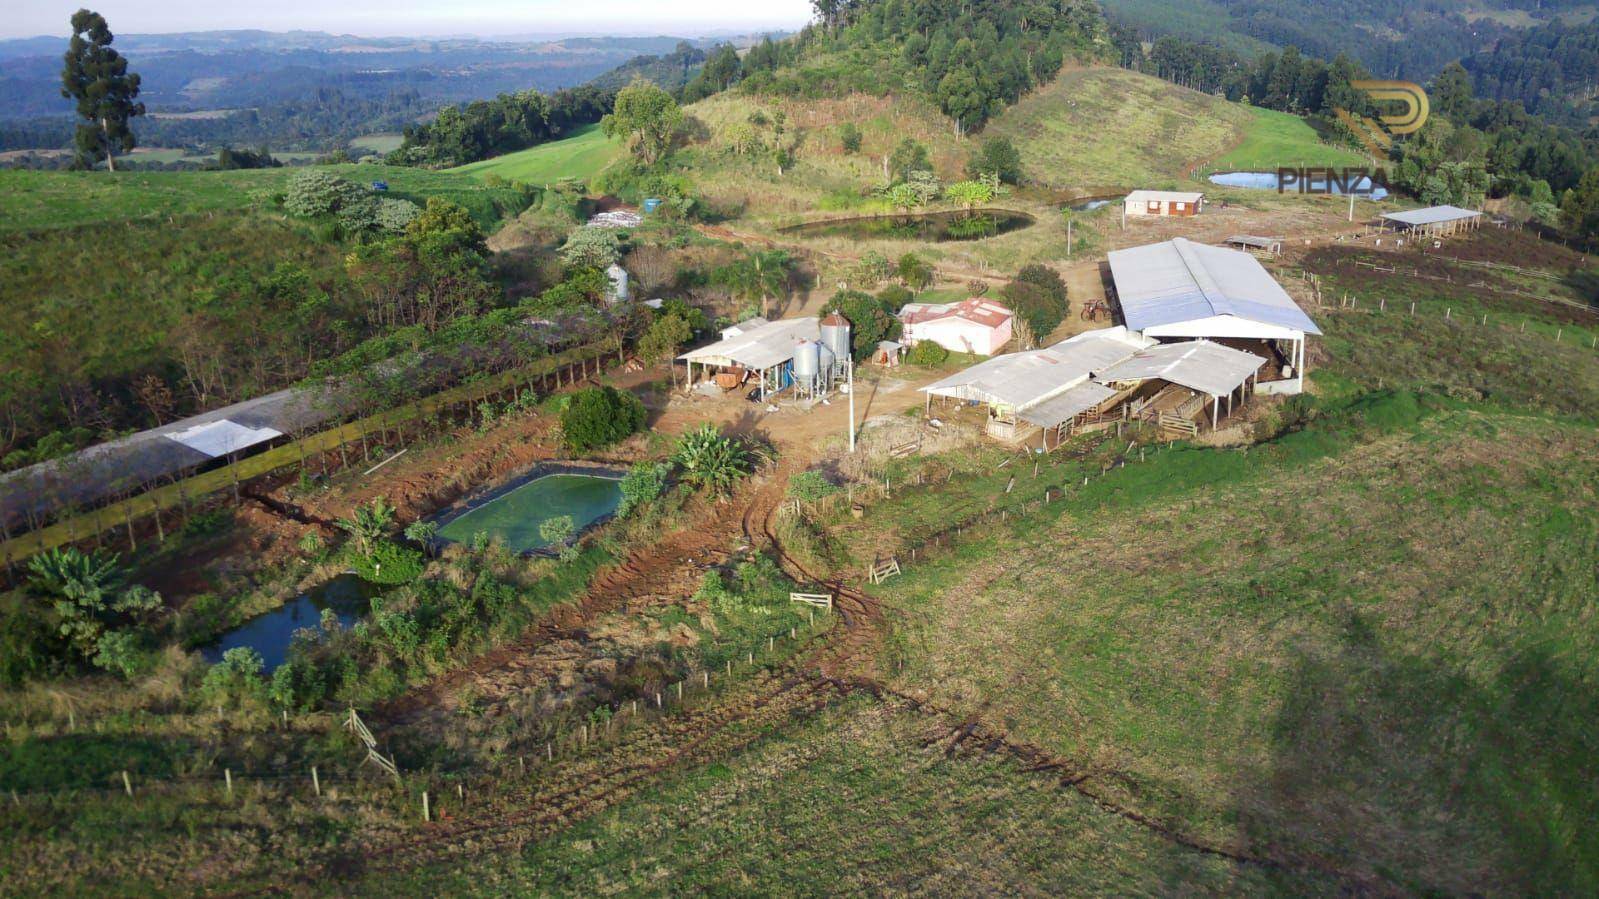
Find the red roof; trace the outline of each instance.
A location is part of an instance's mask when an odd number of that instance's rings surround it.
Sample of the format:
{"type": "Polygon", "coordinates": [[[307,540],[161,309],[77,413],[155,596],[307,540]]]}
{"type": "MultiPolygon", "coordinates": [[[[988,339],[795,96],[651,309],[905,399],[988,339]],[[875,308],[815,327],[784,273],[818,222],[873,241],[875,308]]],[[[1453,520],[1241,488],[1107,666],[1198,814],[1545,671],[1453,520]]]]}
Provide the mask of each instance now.
{"type": "Polygon", "coordinates": [[[1011,310],[990,300],[974,297],[953,305],[935,304],[908,304],[898,315],[904,324],[918,324],[950,318],[959,318],[990,328],[998,328],[1014,316],[1011,310]]]}

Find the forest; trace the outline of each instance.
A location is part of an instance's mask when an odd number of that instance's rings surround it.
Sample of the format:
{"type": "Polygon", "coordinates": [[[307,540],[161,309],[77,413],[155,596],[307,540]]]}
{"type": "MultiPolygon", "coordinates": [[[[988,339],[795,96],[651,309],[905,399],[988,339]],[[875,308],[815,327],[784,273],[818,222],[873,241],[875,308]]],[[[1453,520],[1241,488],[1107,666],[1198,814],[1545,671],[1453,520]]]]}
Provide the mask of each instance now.
{"type": "Polygon", "coordinates": [[[1097,57],[1096,41],[1105,35],[1105,23],[1097,4],[1083,0],[1060,0],[1026,5],[996,0],[976,0],[956,6],[931,0],[817,0],[818,21],[801,33],[798,44],[799,65],[751,81],[752,88],[783,94],[810,96],[852,90],[883,94],[914,83],[931,96],[960,132],[976,130],[1029,90],[1055,77],[1067,56],[1086,61],[1097,57]]]}
{"type": "Polygon", "coordinates": [[[1465,57],[1462,62],[1478,95],[1490,100],[1519,100],[1528,111],[1558,123],[1578,128],[1590,126],[1599,110],[1599,23],[1572,25],[1556,22],[1501,37],[1490,50],[1465,57]]]}
{"type": "Polygon", "coordinates": [[[527,148],[560,137],[577,126],[594,123],[610,111],[616,91],[589,85],[545,95],[535,91],[499,95],[492,100],[477,101],[461,106],[445,106],[431,123],[406,126],[403,143],[385,161],[398,165],[455,166],[527,148]]]}

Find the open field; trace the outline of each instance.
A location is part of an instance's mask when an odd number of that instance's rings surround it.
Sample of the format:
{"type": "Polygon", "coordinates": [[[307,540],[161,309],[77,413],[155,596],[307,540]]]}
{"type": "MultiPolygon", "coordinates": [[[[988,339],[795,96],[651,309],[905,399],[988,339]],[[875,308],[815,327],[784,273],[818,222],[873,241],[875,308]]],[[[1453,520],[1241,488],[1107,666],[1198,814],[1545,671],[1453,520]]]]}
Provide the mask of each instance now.
{"type": "Polygon", "coordinates": [[[855,701],[780,730],[721,762],[681,772],[624,805],[521,850],[401,875],[375,872],[358,885],[360,894],[440,893],[453,895],[663,893],[826,895],[830,894],[1155,894],[1177,890],[1325,892],[1331,885],[1318,879],[1242,866],[1183,847],[1099,807],[1061,784],[1058,775],[1027,771],[1017,762],[976,750],[955,752],[946,730],[912,712],[855,701]]]}
{"type": "Polygon", "coordinates": [[[1251,107],[1253,120],[1246,125],[1243,141],[1218,158],[1210,161],[1206,168],[1212,171],[1274,171],[1280,167],[1297,166],[1356,167],[1369,165],[1369,159],[1354,149],[1324,142],[1315,129],[1302,117],[1263,108],[1251,107]]]}
{"type": "Polygon", "coordinates": [[[383,155],[398,149],[403,141],[403,135],[396,133],[376,133],[355,138],[349,142],[349,146],[352,150],[383,155]]]}
{"type": "MultiPolygon", "coordinates": [[[[162,219],[176,215],[246,209],[255,204],[250,192],[281,190],[298,169],[282,168],[208,172],[90,172],[11,170],[0,171],[0,231],[22,231],[69,227],[135,219],[162,219]]],[[[474,179],[459,175],[405,167],[341,165],[326,170],[362,184],[381,179],[389,184],[390,195],[422,202],[429,196],[444,196],[466,207],[487,230],[522,207],[521,197],[515,190],[487,187],[474,179]]]]}
{"type": "MultiPolygon", "coordinates": [[[[1095,792],[1206,841],[1279,857],[1320,860],[1363,877],[1418,890],[1591,890],[1598,848],[1578,823],[1596,814],[1589,782],[1599,737],[1589,726],[1599,633],[1590,613],[1599,468],[1584,450],[1591,428],[1456,409],[1427,413],[1399,398],[1362,407],[1343,437],[1313,429],[1248,453],[1176,450],[1067,491],[1065,501],[969,540],[950,557],[916,568],[881,591],[897,619],[895,685],[1072,761],[1095,792]]],[[[870,514],[897,518],[888,504],[870,514]]]]}
{"type": "Polygon", "coordinates": [[[1068,69],[1053,83],[1024,98],[993,121],[987,132],[1010,137],[1019,148],[1027,175],[1043,185],[1090,194],[1122,189],[1177,187],[1192,164],[1221,156],[1254,124],[1250,109],[1206,94],[1182,88],[1148,75],[1115,68],[1068,69]]]}
{"type": "Polygon", "coordinates": [[[575,130],[569,137],[520,151],[454,168],[447,171],[481,178],[491,175],[536,185],[544,185],[566,178],[571,178],[585,181],[597,173],[621,153],[620,143],[605,136],[596,123],[575,130]]]}

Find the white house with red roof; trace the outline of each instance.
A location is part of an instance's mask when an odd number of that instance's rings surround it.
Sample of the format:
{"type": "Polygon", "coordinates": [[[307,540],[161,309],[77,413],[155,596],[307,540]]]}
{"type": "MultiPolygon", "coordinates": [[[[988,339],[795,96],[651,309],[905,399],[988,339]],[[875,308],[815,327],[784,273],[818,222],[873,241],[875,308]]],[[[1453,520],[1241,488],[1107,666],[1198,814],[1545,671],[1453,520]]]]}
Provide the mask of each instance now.
{"type": "Polygon", "coordinates": [[[953,304],[910,303],[904,306],[897,315],[903,326],[903,341],[911,346],[923,341],[931,341],[951,351],[985,356],[994,354],[1011,339],[1014,313],[1004,306],[983,298],[972,298],[953,304]]]}

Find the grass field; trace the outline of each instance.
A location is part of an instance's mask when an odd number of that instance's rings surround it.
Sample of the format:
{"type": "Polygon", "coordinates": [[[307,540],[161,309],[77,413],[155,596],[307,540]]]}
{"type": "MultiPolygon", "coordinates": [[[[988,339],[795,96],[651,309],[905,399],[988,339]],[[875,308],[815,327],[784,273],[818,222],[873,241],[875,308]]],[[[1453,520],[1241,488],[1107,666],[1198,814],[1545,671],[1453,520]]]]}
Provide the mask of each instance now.
{"type": "Polygon", "coordinates": [[[450,172],[481,178],[491,175],[535,185],[545,185],[567,177],[588,181],[621,152],[620,143],[604,136],[598,125],[594,124],[578,129],[569,137],[521,151],[451,169],[450,172]]]}
{"type": "Polygon", "coordinates": [[[403,135],[396,133],[376,133],[355,138],[348,143],[351,149],[358,151],[383,155],[398,149],[403,141],[403,135]]]}
{"type": "Polygon", "coordinates": [[[1369,165],[1369,160],[1356,150],[1323,142],[1319,134],[1304,118],[1273,110],[1254,107],[1249,110],[1254,119],[1246,125],[1243,142],[1209,164],[1207,168],[1217,171],[1273,171],[1282,166],[1327,166],[1336,167],[1369,165]]]}
{"type": "Polygon", "coordinates": [[[1050,187],[1079,189],[1162,188],[1182,180],[1189,165],[1221,155],[1253,121],[1247,108],[1135,72],[1110,67],[1069,70],[1053,83],[1023,99],[992,122],[987,132],[1010,137],[1020,149],[1027,176],[1050,187]]]}
{"type": "Polygon", "coordinates": [[[1009,895],[1158,894],[1178,891],[1318,892],[1318,881],[1242,867],[1178,846],[1062,787],[1058,777],[1029,771],[1003,758],[975,753],[947,756],[939,742],[944,733],[911,714],[851,702],[813,721],[779,732],[721,763],[682,772],[641,797],[515,854],[492,856],[395,877],[378,872],[357,886],[362,894],[532,895],[671,894],[732,895],[1009,895]]]}
{"type": "MultiPolygon", "coordinates": [[[[284,168],[209,172],[92,172],[0,170],[0,232],[68,227],[134,219],[160,219],[170,216],[250,208],[250,191],[281,189],[298,169],[284,168]]],[[[490,230],[502,220],[520,210],[523,200],[515,189],[486,187],[475,179],[453,174],[406,167],[342,165],[325,168],[362,185],[378,179],[388,182],[391,195],[423,202],[430,196],[444,196],[466,207],[485,228],[490,230]]]]}

